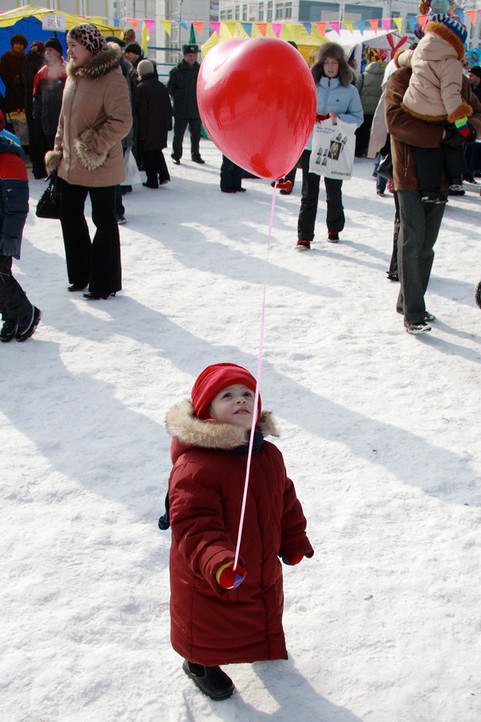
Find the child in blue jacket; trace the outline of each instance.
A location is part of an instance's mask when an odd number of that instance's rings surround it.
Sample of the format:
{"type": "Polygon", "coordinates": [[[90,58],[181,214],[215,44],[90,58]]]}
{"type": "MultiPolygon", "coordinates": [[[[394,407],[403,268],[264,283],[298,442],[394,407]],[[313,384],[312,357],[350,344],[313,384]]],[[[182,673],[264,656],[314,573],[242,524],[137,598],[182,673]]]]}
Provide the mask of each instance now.
{"type": "Polygon", "coordinates": [[[23,230],[28,212],[28,203],[29,193],[27,172],[22,148],[17,138],[5,129],[5,118],[0,110],[0,311],[4,323],[0,331],[0,341],[9,342],[15,337],[17,341],[25,341],[33,334],[40,320],[41,312],[28,299],[25,293],[12,274],[12,257],[19,259],[23,230]]]}

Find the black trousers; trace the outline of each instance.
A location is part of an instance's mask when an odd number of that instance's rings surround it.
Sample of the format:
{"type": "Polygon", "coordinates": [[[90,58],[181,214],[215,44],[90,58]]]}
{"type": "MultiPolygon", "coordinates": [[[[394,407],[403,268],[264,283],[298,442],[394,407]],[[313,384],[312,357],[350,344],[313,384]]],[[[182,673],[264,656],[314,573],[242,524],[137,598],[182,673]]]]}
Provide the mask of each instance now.
{"type": "Polygon", "coordinates": [[[406,321],[415,323],[423,321],[426,310],[424,296],[428,285],[434,257],[434,249],[446,204],[422,203],[420,191],[398,190],[397,195],[399,206],[400,224],[398,242],[398,273],[401,286],[397,302],[397,311],[403,313],[406,321]]]}
{"type": "Polygon", "coordinates": [[[82,286],[88,285],[91,292],[106,295],[121,289],[121,262],[119,233],[115,215],[116,186],[104,187],[87,187],[70,184],[63,179],[59,179],[61,199],[61,222],[66,258],[68,277],[70,283],[82,286]],[[93,223],[97,227],[92,242],[84,212],[84,208],[87,195],[90,195],[93,223]]]}
{"type": "Polygon", "coordinates": [[[20,285],[13,276],[11,271],[12,265],[12,257],[8,256],[0,255],[0,312],[4,321],[8,321],[17,322],[31,312],[32,306],[25,293],[20,285]]]}
{"type": "MultiPolygon", "coordinates": [[[[315,225],[317,212],[320,180],[320,176],[309,172],[310,150],[305,150],[301,157],[302,170],[303,174],[301,204],[298,222],[298,239],[313,241],[315,225]]],[[[342,201],[342,180],[324,178],[327,206],[326,222],[328,231],[338,233],[344,229],[345,219],[342,201]]]]}
{"type": "Polygon", "coordinates": [[[431,148],[423,148],[411,146],[416,165],[416,172],[420,190],[427,191],[440,192],[442,186],[443,174],[444,170],[450,183],[461,182],[467,167],[464,150],[463,146],[457,147],[452,147],[444,144],[439,147],[431,148]]]}
{"type": "Polygon", "coordinates": [[[400,225],[399,208],[399,203],[397,195],[397,192],[394,192],[395,214],[393,232],[393,245],[389,269],[388,272],[388,276],[398,276],[398,242],[400,225]]]}
{"type": "Polygon", "coordinates": [[[152,187],[157,187],[159,183],[163,183],[170,180],[170,177],[162,150],[163,149],[146,150],[140,145],[144,169],[147,176],[147,183],[152,187]]]}
{"type": "Polygon", "coordinates": [[[189,127],[191,142],[191,157],[194,158],[200,155],[199,144],[200,146],[201,128],[201,122],[200,118],[183,118],[175,117],[174,121],[173,150],[172,154],[175,158],[180,159],[183,153],[183,139],[186,128],[189,127]]]}
{"type": "Polygon", "coordinates": [[[234,163],[224,155],[222,157],[222,163],[220,171],[220,185],[221,191],[237,191],[241,189],[241,184],[243,176],[243,169],[234,163]]]}

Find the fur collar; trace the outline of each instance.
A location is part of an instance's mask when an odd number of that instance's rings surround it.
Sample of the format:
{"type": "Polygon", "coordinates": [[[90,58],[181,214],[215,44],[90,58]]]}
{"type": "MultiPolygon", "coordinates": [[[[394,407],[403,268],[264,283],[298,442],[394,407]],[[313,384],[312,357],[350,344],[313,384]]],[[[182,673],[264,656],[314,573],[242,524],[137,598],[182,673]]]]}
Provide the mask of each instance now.
{"type": "MultiPolygon", "coordinates": [[[[198,418],[194,415],[193,406],[191,400],[187,399],[172,408],[168,413],[166,419],[166,427],[169,434],[178,439],[182,445],[228,450],[232,450],[246,442],[246,431],[240,427],[229,424],[205,421],[198,418]]],[[[278,436],[278,434],[271,412],[263,410],[258,427],[263,436],[271,435],[278,436]]]]}
{"type": "Polygon", "coordinates": [[[91,60],[84,66],[75,68],[72,61],[69,61],[66,68],[68,76],[74,78],[85,78],[96,79],[116,68],[120,65],[122,58],[122,51],[120,47],[117,43],[109,42],[107,50],[101,52],[93,56],[91,60]]]}

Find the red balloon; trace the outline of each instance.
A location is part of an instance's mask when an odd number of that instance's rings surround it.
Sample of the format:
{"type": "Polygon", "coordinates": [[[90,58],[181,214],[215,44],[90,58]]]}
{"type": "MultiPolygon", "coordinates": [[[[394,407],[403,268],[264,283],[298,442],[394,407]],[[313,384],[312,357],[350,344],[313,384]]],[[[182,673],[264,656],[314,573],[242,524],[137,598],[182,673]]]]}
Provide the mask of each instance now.
{"type": "Polygon", "coordinates": [[[317,103],[314,79],[304,58],[292,45],[276,38],[259,37],[252,39],[233,39],[220,42],[209,51],[200,68],[197,84],[197,97],[201,118],[207,133],[221,151],[236,164],[255,175],[271,179],[281,178],[294,167],[304,148],[314,125],[317,103]]]}

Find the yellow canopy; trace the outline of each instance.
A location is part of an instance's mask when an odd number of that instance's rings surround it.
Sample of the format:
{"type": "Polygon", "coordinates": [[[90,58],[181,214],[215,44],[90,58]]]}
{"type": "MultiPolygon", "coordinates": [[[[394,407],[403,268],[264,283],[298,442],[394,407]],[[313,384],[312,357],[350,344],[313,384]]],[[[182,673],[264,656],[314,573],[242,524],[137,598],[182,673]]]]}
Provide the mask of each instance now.
{"type": "Polygon", "coordinates": [[[66,16],[66,29],[68,30],[79,23],[91,22],[105,35],[112,35],[123,36],[123,31],[117,27],[108,25],[102,22],[98,22],[96,17],[88,19],[60,11],[49,9],[34,5],[29,4],[0,14],[0,28],[12,26],[19,21],[30,17],[34,17],[41,21],[46,14],[51,13],[66,16]]]}
{"type": "MultiPolygon", "coordinates": [[[[303,25],[292,23],[283,23],[279,36],[280,40],[293,41],[297,44],[299,51],[311,66],[313,62],[315,53],[319,46],[329,41],[322,36],[317,26],[313,25],[310,34],[303,25]]],[[[219,30],[220,36],[215,31],[211,36],[201,47],[202,57],[205,57],[208,51],[219,42],[227,39],[236,38],[240,38],[259,37],[263,35],[255,23],[252,24],[252,34],[249,36],[243,27],[241,22],[235,21],[221,21],[219,30]]],[[[265,37],[277,37],[272,27],[271,23],[267,23],[265,37]]]]}

